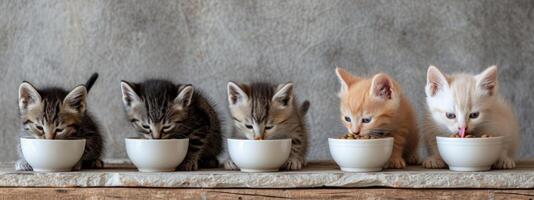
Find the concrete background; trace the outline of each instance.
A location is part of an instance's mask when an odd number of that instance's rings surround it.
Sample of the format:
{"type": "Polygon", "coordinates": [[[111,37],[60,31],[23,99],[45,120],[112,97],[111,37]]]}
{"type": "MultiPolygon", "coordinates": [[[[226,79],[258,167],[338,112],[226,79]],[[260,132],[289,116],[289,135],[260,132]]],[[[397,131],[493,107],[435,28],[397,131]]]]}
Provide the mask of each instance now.
{"type": "Polygon", "coordinates": [[[359,75],[368,75],[384,71],[401,83],[414,106],[420,111],[423,107],[426,66],[433,64],[448,72],[458,71],[479,72],[493,63],[499,66],[501,92],[511,101],[519,116],[523,138],[520,153],[521,158],[534,158],[534,138],[532,134],[534,109],[531,93],[534,86],[534,20],[534,1],[434,0],[379,1],[375,0],[343,1],[261,1],[144,1],[79,0],[37,1],[3,0],[0,4],[0,101],[1,122],[0,161],[14,160],[18,126],[17,89],[22,80],[28,80],[38,87],[52,85],[70,88],[85,81],[95,70],[102,75],[90,94],[89,108],[101,122],[106,140],[106,158],[125,158],[123,138],[133,131],[125,120],[121,102],[119,83],[121,79],[137,81],[147,78],[168,78],[178,82],[192,83],[213,98],[222,114],[227,117],[225,85],[227,81],[271,80],[277,82],[294,81],[299,99],[309,99],[312,103],[309,119],[311,133],[309,159],[330,159],[326,138],[345,132],[338,118],[337,80],[334,74],[334,66],[342,66],[359,75]]]}

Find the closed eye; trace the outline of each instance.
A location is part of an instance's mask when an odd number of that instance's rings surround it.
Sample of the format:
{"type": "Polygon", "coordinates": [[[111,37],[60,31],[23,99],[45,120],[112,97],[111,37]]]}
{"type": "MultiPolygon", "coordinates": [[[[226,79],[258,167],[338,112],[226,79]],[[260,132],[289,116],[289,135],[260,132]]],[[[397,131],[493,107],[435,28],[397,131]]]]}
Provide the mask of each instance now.
{"type": "Polygon", "coordinates": [[[55,132],[58,133],[63,131],[65,129],[56,129],[55,132]]]}
{"type": "Polygon", "coordinates": [[[169,131],[172,127],[172,125],[165,125],[167,126],[163,126],[162,129],[164,132],[167,131],[169,131]]]}
{"type": "Polygon", "coordinates": [[[244,126],[248,129],[252,129],[254,127],[251,125],[247,124],[244,126]]]}
{"type": "Polygon", "coordinates": [[[265,129],[268,130],[272,129],[274,126],[266,126],[265,129]]]}
{"type": "Polygon", "coordinates": [[[147,125],[142,125],[142,128],[147,129],[151,128],[147,125]]]}
{"type": "Polygon", "coordinates": [[[36,125],[36,128],[41,131],[43,131],[43,127],[42,126],[36,125]]]}

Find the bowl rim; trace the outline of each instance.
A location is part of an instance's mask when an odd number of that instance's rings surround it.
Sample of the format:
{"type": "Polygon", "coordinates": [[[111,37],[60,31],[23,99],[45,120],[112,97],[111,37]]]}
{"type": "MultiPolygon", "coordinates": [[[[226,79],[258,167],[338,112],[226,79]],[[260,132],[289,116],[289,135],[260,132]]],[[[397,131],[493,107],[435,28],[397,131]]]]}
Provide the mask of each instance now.
{"type": "Polygon", "coordinates": [[[283,142],[292,141],[292,139],[291,138],[281,139],[258,140],[243,139],[237,138],[227,138],[227,141],[242,142],[259,143],[268,143],[283,142]]]}
{"type": "Polygon", "coordinates": [[[346,139],[332,138],[328,138],[329,141],[341,142],[348,143],[375,143],[388,141],[393,140],[395,139],[392,137],[383,137],[385,138],[367,139],[346,139]]]}
{"type": "Polygon", "coordinates": [[[75,142],[86,141],[86,139],[84,138],[66,139],[43,139],[39,138],[25,137],[20,137],[20,140],[34,141],[45,142],[75,142]]]}
{"type": "Polygon", "coordinates": [[[127,137],[126,136],[125,141],[137,141],[154,142],[159,142],[174,141],[178,141],[189,140],[189,138],[184,138],[180,139],[176,138],[158,139],[148,139],[140,137],[127,137]]]}
{"type": "Polygon", "coordinates": [[[436,136],[436,140],[440,140],[448,142],[456,141],[455,142],[461,141],[464,142],[481,142],[479,141],[488,142],[493,142],[500,141],[504,140],[504,136],[497,136],[485,138],[454,138],[446,136],[436,136]]]}

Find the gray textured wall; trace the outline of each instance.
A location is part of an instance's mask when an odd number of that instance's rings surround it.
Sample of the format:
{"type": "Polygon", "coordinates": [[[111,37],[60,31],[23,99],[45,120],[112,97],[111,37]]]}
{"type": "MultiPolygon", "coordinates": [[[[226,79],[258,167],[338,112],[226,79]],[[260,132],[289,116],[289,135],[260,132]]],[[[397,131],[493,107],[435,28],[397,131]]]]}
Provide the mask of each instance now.
{"type": "Polygon", "coordinates": [[[108,158],[125,158],[123,138],[133,132],[124,118],[120,96],[119,79],[137,81],[146,78],[168,78],[178,82],[189,82],[202,89],[219,104],[218,109],[226,115],[225,85],[228,80],[245,81],[261,79],[280,82],[293,81],[300,99],[309,99],[312,103],[309,119],[311,130],[311,148],[309,157],[313,159],[330,159],[326,138],[345,131],[338,120],[338,100],[335,94],[339,87],[333,71],[335,66],[342,66],[359,75],[368,75],[383,71],[390,74],[401,83],[415,107],[420,111],[424,102],[423,87],[427,65],[434,64],[447,72],[458,71],[478,72],[492,64],[499,65],[501,91],[513,104],[519,116],[523,138],[520,154],[522,158],[534,158],[533,134],[534,108],[531,93],[534,83],[534,70],[531,66],[534,62],[534,1],[462,1],[430,1],[426,0],[386,1],[369,0],[349,1],[214,1],[139,1],[83,0],[35,1],[3,0],[0,4],[0,99],[1,160],[14,160],[18,128],[17,89],[22,80],[29,80],[37,86],[52,85],[70,87],[83,82],[96,70],[101,76],[89,97],[89,107],[104,127],[108,158]]]}

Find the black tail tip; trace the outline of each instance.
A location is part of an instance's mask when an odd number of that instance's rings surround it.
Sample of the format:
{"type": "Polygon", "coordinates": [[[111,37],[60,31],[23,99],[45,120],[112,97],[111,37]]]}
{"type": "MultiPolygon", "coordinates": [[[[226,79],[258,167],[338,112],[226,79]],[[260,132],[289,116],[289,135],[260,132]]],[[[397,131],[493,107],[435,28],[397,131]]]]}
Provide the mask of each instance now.
{"type": "Polygon", "coordinates": [[[307,100],[303,102],[301,106],[301,113],[306,114],[310,107],[310,102],[307,100]]]}
{"type": "Polygon", "coordinates": [[[96,71],[95,74],[94,72],[86,83],[85,85],[88,91],[90,90],[96,81],[99,75],[96,71]]]}

